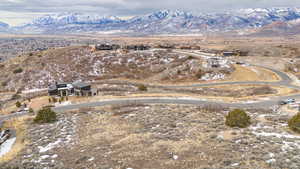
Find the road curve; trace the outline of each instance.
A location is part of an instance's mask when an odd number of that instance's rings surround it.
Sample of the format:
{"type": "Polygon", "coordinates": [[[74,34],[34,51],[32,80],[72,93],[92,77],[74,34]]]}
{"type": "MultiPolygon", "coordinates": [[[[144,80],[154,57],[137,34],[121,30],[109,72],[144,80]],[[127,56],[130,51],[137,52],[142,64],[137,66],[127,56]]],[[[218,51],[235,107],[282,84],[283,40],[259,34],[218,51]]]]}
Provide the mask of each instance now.
{"type": "MultiPolygon", "coordinates": [[[[164,97],[154,97],[148,98],[150,97],[140,98],[128,98],[108,100],[87,103],[83,103],[58,107],[53,108],[54,111],[60,112],[77,109],[89,107],[96,107],[108,105],[129,104],[182,104],[203,106],[206,105],[217,105],[225,107],[244,108],[268,108],[272,106],[278,105],[280,100],[284,100],[289,98],[300,99],[300,94],[296,94],[294,95],[280,96],[276,96],[262,100],[245,102],[239,103],[229,103],[212,100],[189,98],[164,97]]],[[[286,87],[300,90],[300,86],[292,85],[293,80],[285,73],[281,71],[271,68],[263,66],[255,65],[250,65],[266,69],[273,72],[279,76],[281,80],[273,82],[253,81],[228,82],[222,82],[203,84],[199,84],[176,86],[167,86],[149,85],[152,87],[177,88],[202,87],[207,87],[219,85],[235,85],[244,84],[265,85],[282,86],[286,87]]],[[[177,51],[175,52],[187,54],[198,57],[202,57],[198,54],[194,53],[177,51]]]]}
{"type": "MultiPolygon", "coordinates": [[[[279,86],[283,86],[289,88],[300,90],[300,86],[292,85],[293,80],[285,73],[281,71],[271,68],[265,66],[249,64],[248,65],[257,67],[265,69],[270,71],[276,74],[280,79],[281,80],[275,81],[236,81],[232,82],[228,81],[223,82],[203,83],[196,83],[189,85],[158,85],[150,84],[146,85],[149,87],[156,88],[167,88],[172,89],[176,88],[178,89],[183,88],[202,87],[208,87],[224,85],[266,85],[279,86]]],[[[185,54],[199,58],[201,57],[201,54],[197,53],[182,51],[177,50],[173,52],[175,52],[181,54],[185,54]]],[[[136,85],[140,83],[129,82],[131,81],[129,81],[123,80],[123,82],[125,82],[129,84],[136,85]]]]}
{"type": "MultiPolygon", "coordinates": [[[[82,103],[57,107],[53,108],[54,111],[61,112],[83,108],[90,107],[96,107],[108,105],[129,104],[182,104],[202,106],[209,105],[217,105],[225,107],[246,108],[268,108],[272,106],[277,105],[280,100],[288,99],[289,98],[300,99],[300,94],[293,95],[281,96],[276,96],[262,100],[236,103],[228,103],[219,101],[202,99],[173,97],[152,97],[128,98],[105,100],[93,102],[82,103]]],[[[254,81],[227,82],[222,82],[203,84],[198,84],[178,86],[163,86],[149,85],[152,87],[179,88],[200,87],[207,87],[219,85],[235,85],[244,84],[267,85],[282,86],[286,87],[300,90],[300,86],[292,85],[293,80],[285,73],[268,67],[255,65],[250,66],[255,66],[269,70],[275,73],[280,77],[279,81],[272,82],[254,81]]],[[[0,122],[15,117],[25,115],[23,114],[17,114],[19,115],[14,115],[0,116],[0,122]]],[[[202,56],[199,54],[188,52],[177,51],[175,52],[187,54],[198,57],[202,56]]]]}
{"type": "MultiPolygon", "coordinates": [[[[172,88],[180,88],[199,87],[208,87],[220,85],[240,85],[244,84],[251,85],[265,85],[284,86],[290,88],[296,89],[300,90],[300,86],[296,86],[291,84],[293,81],[287,74],[281,71],[271,68],[265,66],[250,64],[248,64],[248,65],[257,67],[269,70],[269,71],[273,72],[279,76],[281,80],[272,82],[256,81],[246,81],[228,82],[224,82],[208,83],[202,84],[204,83],[197,84],[177,86],[165,86],[163,87],[172,88]]],[[[191,52],[181,51],[176,50],[175,52],[183,54],[185,54],[199,58],[200,58],[202,54],[196,53],[191,52]]]]}

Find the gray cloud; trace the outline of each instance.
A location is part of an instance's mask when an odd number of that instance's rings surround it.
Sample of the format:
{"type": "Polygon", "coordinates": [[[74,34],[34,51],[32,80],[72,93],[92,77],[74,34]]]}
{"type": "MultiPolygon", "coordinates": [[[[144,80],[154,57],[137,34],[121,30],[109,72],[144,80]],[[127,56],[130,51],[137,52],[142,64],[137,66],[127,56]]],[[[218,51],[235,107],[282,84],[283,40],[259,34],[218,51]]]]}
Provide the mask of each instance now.
{"type": "Polygon", "coordinates": [[[124,15],[126,16],[143,14],[151,12],[156,10],[163,9],[177,9],[190,11],[197,12],[213,12],[239,8],[264,7],[291,7],[300,6],[300,0],[0,0],[0,17],[1,15],[1,11],[19,13],[21,18],[23,13],[43,13],[66,12],[64,11],[73,12],[84,12],[97,13],[105,15],[124,15]]]}

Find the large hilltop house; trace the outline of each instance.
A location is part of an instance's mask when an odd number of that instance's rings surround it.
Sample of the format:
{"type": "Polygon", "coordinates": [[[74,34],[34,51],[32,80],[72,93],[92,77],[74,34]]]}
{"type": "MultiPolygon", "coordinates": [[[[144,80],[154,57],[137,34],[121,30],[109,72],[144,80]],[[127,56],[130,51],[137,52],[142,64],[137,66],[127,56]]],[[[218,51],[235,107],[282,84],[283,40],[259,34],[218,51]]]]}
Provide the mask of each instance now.
{"type": "Polygon", "coordinates": [[[247,56],[249,52],[247,51],[235,50],[233,51],[225,51],[221,52],[221,55],[225,57],[236,56],[247,56]]]}
{"type": "Polygon", "coordinates": [[[92,49],[92,51],[96,51],[111,50],[116,50],[120,49],[129,50],[136,50],[134,51],[141,50],[149,50],[151,47],[152,46],[148,46],[143,44],[135,45],[127,45],[121,46],[117,44],[113,44],[106,43],[102,44],[96,44],[92,49]]]}
{"type": "Polygon", "coordinates": [[[142,44],[138,45],[127,45],[123,47],[127,50],[136,50],[134,51],[141,50],[148,50],[152,47],[145,45],[142,44]]]}
{"type": "Polygon", "coordinates": [[[95,45],[95,49],[98,50],[116,50],[121,48],[120,45],[114,44],[104,43],[106,44],[99,44],[95,45]]]}
{"type": "Polygon", "coordinates": [[[79,82],[69,83],[63,82],[57,83],[57,82],[54,84],[49,86],[48,91],[49,96],[57,96],[62,97],[75,95],[73,96],[94,96],[98,94],[96,90],[92,89],[90,84],[83,82],[79,82]]]}

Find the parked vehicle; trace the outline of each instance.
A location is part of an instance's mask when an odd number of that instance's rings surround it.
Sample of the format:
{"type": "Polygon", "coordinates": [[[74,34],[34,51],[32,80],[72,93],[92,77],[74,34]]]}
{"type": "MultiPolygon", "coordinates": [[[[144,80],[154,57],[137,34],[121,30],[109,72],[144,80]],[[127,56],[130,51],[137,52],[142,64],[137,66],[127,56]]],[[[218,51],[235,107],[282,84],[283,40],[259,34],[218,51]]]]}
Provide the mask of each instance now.
{"type": "Polygon", "coordinates": [[[291,103],[295,103],[296,102],[295,99],[287,99],[286,102],[291,103]]]}
{"type": "Polygon", "coordinates": [[[285,99],[287,100],[283,100],[279,102],[280,105],[284,105],[288,104],[295,103],[295,99],[285,99]]]}
{"type": "Polygon", "coordinates": [[[241,65],[245,65],[245,63],[243,62],[237,61],[236,64],[241,65]]]}

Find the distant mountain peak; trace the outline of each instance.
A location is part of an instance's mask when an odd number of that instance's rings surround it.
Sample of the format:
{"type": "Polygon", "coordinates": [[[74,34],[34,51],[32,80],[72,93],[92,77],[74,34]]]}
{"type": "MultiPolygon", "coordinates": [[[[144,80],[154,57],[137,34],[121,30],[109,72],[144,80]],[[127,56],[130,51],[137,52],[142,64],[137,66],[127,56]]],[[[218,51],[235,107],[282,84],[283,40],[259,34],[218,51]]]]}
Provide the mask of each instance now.
{"type": "Polygon", "coordinates": [[[31,23],[15,28],[16,31],[21,32],[27,32],[34,33],[34,32],[51,34],[54,33],[64,33],[107,32],[115,32],[119,33],[126,32],[146,34],[193,33],[217,33],[246,31],[264,27],[266,26],[284,28],[278,23],[284,23],[300,19],[300,8],[248,8],[246,9],[234,10],[221,13],[214,13],[194,15],[192,13],[179,10],[171,10],[167,9],[156,11],[152,13],[123,20],[115,16],[106,16],[95,14],[90,14],[66,12],[62,13],[45,15],[34,20],[31,23]],[[273,26],[272,23],[276,23],[273,26]]]}
{"type": "Polygon", "coordinates": [[[62,13],[50,14],[34,19],[32,23],[30,24],[37,25],[58,25],[77,24],[98,24],[117,21],[117,22],[121,21],[121,19],[115,16],[103,16],[95,14],[88,14],[80,13],[74,12],[76,13],[70,12],[64,12],[62,13]]]}
{"type": "Polygon", "coordinates": [[[158,11],[157,11],[147,15],[149,18],[154,17],[158,18],[156,19],[161,19],[169,17],[189,17],[194,16],[191,13],[179,10],[175,10],[166,9],[158,11]]]}
{"type": "Polygon", "coordinates": [[[9,26],[7,23],[3,22],[0,21],[0,27],[4,28],[8,28],[9,26]]]}
{"type": "Polygon", "coordinates": [[[9,30],[9,25],[6,23],[0,21],[0,32],[8,32],[9,30]]]}

